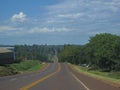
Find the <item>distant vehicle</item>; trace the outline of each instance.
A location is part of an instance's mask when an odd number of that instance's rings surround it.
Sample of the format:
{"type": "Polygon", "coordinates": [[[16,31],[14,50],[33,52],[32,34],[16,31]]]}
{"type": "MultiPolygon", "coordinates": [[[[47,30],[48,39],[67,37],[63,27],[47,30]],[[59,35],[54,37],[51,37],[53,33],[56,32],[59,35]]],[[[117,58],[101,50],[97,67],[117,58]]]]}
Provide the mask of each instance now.
{"type": "Polygon", "coordinates": [[[89,67],[89,65],[87,64],[82,64],[81,66],[85,67],[89,67]]]}

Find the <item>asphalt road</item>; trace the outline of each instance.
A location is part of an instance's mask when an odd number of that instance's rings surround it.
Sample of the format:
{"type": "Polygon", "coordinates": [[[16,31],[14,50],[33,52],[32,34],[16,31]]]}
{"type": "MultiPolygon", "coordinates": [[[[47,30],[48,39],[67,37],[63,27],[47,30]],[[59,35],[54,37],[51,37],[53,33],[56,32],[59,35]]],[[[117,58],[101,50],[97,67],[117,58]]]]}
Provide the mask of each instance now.
{"type": "Polygon", "coordinates": [[[88,76],[86,76],[77,72],[67,65],[68,64],[63,63],[59,63],[57,62],[57,58],[55,55],[54,60],[55,58],[55,62],[50,64],[49,65],[46,69],[39,72],[23,74],[22,75],[18,75],[7,77],[0,78],[0,90],[120,90],[120,88],[117,88],[104,83],[100,81],[95,79],[88,76]]]}

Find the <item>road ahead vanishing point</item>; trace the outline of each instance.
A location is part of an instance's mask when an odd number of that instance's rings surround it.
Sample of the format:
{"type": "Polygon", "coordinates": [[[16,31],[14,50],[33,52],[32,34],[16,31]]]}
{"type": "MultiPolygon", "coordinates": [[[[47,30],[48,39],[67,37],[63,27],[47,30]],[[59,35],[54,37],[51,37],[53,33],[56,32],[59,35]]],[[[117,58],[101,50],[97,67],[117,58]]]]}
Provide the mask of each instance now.
{"type": "Polygon", "coordinates": [[[29,73],[18,75],[8,77],[4,77],[0,78],[0,90],[120,90],[120,88],[114,87],[100,81],[95,79],[88,76],[86,76],[77,72],[67,65],[68,64],[62,63],[58,63],[57,60],[58,62],[57,56],[54,56],[54,58],[55,62],[50,64],[49,65],[46,69],[39,72],[29,73]]]}

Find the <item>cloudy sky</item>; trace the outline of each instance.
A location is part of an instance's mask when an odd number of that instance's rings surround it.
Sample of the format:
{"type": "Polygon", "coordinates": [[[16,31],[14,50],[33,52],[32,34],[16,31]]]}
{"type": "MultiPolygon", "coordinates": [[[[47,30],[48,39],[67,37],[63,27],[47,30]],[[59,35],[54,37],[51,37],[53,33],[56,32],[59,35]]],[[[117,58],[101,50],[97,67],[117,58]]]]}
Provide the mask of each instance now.
{"type": "Polygon", "coordinates": [[[10,44],[69,44],[84,44],[88,42],[89,38],[90,37],[100,33],[110,33],[118,35],[120,35],[120,0],[0,0],[0,45],[10,44]]]}

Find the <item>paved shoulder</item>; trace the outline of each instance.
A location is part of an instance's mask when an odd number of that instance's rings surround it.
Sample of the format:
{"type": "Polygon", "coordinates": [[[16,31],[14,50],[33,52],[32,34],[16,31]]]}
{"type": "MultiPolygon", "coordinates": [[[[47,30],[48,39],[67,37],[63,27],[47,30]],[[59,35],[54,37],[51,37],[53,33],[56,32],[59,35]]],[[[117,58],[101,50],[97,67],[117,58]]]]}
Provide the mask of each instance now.
{"type": "Polygon", "coordinates": [[[99,80],[89,76],[83,74],[79,72],[78,72],[72,68],[70,67],[69,66],[70,71],[74,74],[76,78],[80,80],[85,86],[88,86],[86,87],[90,89],[88,90],[120,90],[120,88],[115,87],[105,83],[99,80]]]}

